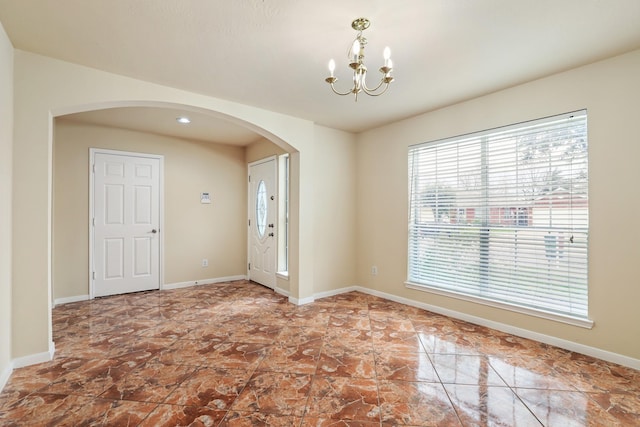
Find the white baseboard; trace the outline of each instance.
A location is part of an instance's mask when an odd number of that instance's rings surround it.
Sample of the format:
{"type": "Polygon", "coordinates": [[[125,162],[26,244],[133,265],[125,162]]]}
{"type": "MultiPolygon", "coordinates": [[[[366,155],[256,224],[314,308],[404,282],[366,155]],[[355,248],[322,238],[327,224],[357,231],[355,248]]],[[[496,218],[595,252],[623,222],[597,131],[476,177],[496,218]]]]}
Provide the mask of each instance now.
{"type": "Polygon", "coordinates": [[[186,282],[180,282],[168,284],[164,284],[162,287],[162,290],[178,289],[183,288],[194,286],[195,286],[203,282],[204,281],[190,281],[186,282]]]}
{"type": "Polygon", "coordinates": [[[300,299],[290,296],[288,298],[290,303],[294,304],[295,305],[303,305],[311,303],[315,301],[315,297],[314,296],[300,299]]]}
{"type": "Polygon", "coordinates": [[[363,288],[356,286],[352,286],[334,290],[326,291],[314,294],[313,296],[301,299],[299,299],[289,296],[289,302],[290,302],[296,305],[302,305],[306,304],[311,303],[319,299],[341,294],[354,291],[362,291],[364,292],[363,288]]]}
{"type": "Polygon", "coordinates": [[[9,379],[13,370],[13,364],[10,362],[0,374],[0,392],[3,390],[9,379]]]}
{"type": "Polygon", "coordinates": [[[80,295],[69,297],[58,298],[54,300],[54,307],[63,304],[89,300],[89,296],[88,294],[86,295],[80,295]]]}
{"type": "Polygon", "coordinates": [[[355,291],[360,291],[364,293],[364,288],[362,288],[358,286],[350,286],[352,287],[347,287],[338,289],[336,290],[326,291],[315,294],[314,293],[314,298],[315,300],[329,297],[355,291]]]}
{"type": "Polygon", "coordinates": [[[578,353],[586,355],[632,368],[640,370],[640,359],[638,359],[615,353],[567,340],[543,334],[506,324],[428,304],[382,292],[358,286],[336,290],[334,294],[350,292],[354,290],[411,306],[424,309],[429,311],[490,328],[514,335],[524,338],[530,339],[578,353]]]}
{"type": "Polygon", "coordinates": [[[194,286],[209,284],[228,282],[231,281],[244,280],[248,279],[246,275],[238,275],[236,276],[231,276],[199,280],[164,284],[161,289],[165,290],[172,289],[176,289],[194,286]]]}
{"type": "Polygon", "coordinates": [[[490,328],[514,335],[544,343],[578,353],[586,355],[632,368],[640,370],[640,359],[638,359],[615,353],[567,340],[543,334],[506,324],[428,304],[359,286],[352,286],[316,294],[312,297],[305,299],[309,302],[319,299],[348,292],[357,291],[426,310],[454,318],[490,328]]]}
{"type": "MultiPolygon", "coordinates": [[[[533,340],[597,358],[603,360],[640,370],[640,359],[634,358],[567,340],[539,333],[529,330],[440,307],[359,286],[351,286],[334,290],[317,293],[310,297],[300,299],[290,296],[289,292],[278,288],[273,291],[288,297],[290,303],[297,305],[303,305],[311,303],[318,299],[355,291],[376,296],[454,318],[533,340]]],[[[246,280],[247,276],[242,275],[169,284],[164,284],[163,289],[174,289],[192,286],[239,280],[246,280]]],[[[53,352],[43,353],[23,357],[13,361],[13,368],[20,367],[52,360],[53,352]]],[[[60,304],[88,299],[88,296],[81,295],[76,297],[63,298],[55,301],[56,305],[60,304]]],[[[5,375],[11,375],[11,366],[8,374],[4,371],[0,377],[0,386],[5,375]]]]}
{"type": "MultiPolygon", "coordinates": [[[[233,276],[193,281],[182,282],[167,284],[163,285],[161,289],[175,289],[199,285],[218,283],[230,281],[243,280],[247,278],[243,274],[238,276],[233,276]]],[[[86,301],[90,299],[89,295],[79,295],[75,296],[54,299],[54,307],[59,305],[64,304],[82,301],[86,301]]]]}
{"type": "Polygon", "coordinates": [[[274,289],[275,292],[281,295],[286,297],[290,297],[290,293],[288,290],[282,289],[276,286],[274,289]]]}
{"type": "Polygon", "coordinates": [[[29,355],[13,359],[12,363],[13,369],[15,369],[40,363],[47,362],[53,360],[55,352],[55,345],[52,341],[49,344],[49,350],[45,352],[29,355]]]}

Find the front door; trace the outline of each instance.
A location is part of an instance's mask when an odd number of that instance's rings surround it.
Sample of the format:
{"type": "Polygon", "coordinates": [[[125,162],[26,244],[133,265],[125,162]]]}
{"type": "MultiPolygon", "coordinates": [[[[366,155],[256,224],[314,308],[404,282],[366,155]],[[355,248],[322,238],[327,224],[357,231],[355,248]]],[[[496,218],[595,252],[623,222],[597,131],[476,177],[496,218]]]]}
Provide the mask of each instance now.
{"type": "Polygon", "coordinates": [[[276,217],[277,202],[276,185],[277,167],[275,157],[250,164],[249,171],[249,279],[275,289],[276,275],[276,262],[277,242],[276,217]]]}
{"type": "Polygon", "coordinates": [[[160,189],[161,157],[119,153],[92,152],[94,161],[93,174],[93,251],[92,296],[96,297],[155,289],[160,289],[160,189]]]}

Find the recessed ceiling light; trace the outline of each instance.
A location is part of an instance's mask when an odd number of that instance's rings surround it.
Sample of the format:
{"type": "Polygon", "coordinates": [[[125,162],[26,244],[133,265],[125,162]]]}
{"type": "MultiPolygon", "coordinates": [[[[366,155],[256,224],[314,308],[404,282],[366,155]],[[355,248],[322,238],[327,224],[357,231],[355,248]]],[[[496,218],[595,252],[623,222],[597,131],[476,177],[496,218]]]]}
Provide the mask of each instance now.
{"type": "Polygon", "coordinates": [[[176,118],[177,121],[182,124],[187,124],[191,123],[191,120],[187,117],[183,116],[179,116],[181,117],[176,118]]]}

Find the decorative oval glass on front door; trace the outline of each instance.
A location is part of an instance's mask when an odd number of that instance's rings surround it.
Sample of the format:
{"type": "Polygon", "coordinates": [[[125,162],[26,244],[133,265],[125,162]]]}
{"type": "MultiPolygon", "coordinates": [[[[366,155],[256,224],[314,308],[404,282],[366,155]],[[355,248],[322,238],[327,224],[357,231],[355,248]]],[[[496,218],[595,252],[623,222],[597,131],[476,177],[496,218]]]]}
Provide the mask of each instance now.
{"type": "Polygon", "coordinates": [[[256,218],[257,228],[258,234],[260,238],[264,237],[266,229],[267,221],[267,208],[268,210],[267,202],[266,187],[265,183],[262,179],[258,185],[257,189],[256,200],[256,218]]]}

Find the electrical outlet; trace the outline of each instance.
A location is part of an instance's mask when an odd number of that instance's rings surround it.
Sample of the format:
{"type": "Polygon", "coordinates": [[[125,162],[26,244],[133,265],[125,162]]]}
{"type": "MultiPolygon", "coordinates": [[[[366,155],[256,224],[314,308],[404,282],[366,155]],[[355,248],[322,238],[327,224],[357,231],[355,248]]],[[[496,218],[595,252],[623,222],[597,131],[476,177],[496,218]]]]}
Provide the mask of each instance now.
{"type": "Polygon", "coordinates": [[[378,274],[378,270],[377,266],[372,266],[371,269],[371,273],[374,277],[375,276],[378,274]]]}
{"type": "Polygon", "coordinates": [[[202,267],[208,267],[208,259],[202,259],[202,267]]]}

